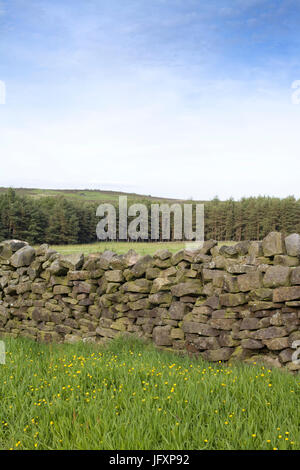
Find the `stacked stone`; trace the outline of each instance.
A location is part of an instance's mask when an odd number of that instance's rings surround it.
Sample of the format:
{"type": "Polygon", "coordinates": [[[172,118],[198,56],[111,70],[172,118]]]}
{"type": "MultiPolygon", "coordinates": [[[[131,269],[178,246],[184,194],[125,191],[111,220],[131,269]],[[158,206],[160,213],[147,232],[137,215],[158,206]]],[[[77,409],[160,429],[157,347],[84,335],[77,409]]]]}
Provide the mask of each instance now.
{"type": "Polygon", "coordinates": [[[271,365],[287,367],[290,371],[298,371],[300,367],[293,358],[296,342],[300,340],[300,235],[293,234],[285,238],[280,233],[272,232],[261,242],[243,242],[219,248],[214,240],[205,241],[202,250],[194,251],[182,250],[174,254],[166,250],[159,250],[153,257],[148,255],[141,257],[131,250],[124,256],[109,251],[85,257],[81,254],[62,256],[44,244],[36,249],[17,239],[0,243],[0,335],[26,336],[38,341],[73,342],[79,341],[102,342],[115,337],[122,333],[151,339],[157,346],[195,353],[210,361],[225,361],[237,359],[248,361],[262,359],[271,365]]]}

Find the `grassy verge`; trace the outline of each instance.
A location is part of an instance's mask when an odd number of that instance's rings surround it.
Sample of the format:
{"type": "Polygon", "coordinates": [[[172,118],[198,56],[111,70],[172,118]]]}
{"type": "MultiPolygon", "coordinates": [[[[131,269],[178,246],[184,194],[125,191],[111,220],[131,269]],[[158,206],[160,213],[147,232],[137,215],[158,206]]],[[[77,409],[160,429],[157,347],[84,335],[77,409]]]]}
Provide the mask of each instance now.
{"type": "Polygon", "coordinates": [[[6,365],[0,365],[0,449],[181,449],[300,449],[299,412],[299,377],[260,366],[210,364],[171,353],[158,351],[152,346],[136,341],[119,339],[111,343],[106,349],[87,344],[67,345],[41,345],[25,339],[6,339],[6,365]]]}

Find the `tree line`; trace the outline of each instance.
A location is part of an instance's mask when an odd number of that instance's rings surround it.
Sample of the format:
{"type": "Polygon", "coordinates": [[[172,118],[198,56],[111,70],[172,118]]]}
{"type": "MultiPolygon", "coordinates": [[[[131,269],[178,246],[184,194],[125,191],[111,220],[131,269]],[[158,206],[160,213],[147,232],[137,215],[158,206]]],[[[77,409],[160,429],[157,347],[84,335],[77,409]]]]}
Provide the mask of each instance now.
{"type": "MultiPolygon", "coordinates": [[[[32,244],[74,244],[91,243],[97,241],[96,228],[99,219],[96,215],[96,210],[99,204],[94,202],[78,202],[63,196],[34,198],[17,194],[13,189],[9,189],[7,192],[0,194],[0,241],[13,238],[25,240],[32,244]]],[[[204,202],[205,218],[205,239],[228,240],[240,241],[249,239],[254,240],[260,240],[271,231],[281,231],[285,234],[296,232],[300,233],[300,201],[291,196],[284,199],[260,196],[256,197],[243,198],[238,201],[231,199],[222,202],[216,196],[213,200],[204,202]]],[[[151,202],[143,199],[143,203],[148,205],[149,215],[151,202]]],[[[149,224],[149,242],[150,238],[150,222],[149,224]]]]}

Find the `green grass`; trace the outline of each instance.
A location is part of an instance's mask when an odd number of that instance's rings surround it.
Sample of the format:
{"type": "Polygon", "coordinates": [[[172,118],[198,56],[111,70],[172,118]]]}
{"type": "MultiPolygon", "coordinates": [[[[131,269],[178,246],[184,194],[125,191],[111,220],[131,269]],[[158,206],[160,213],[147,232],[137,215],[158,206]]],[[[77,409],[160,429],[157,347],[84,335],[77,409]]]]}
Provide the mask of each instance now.
{"type": "MultiPolygon", "coordinates": [[[[100,242],[102,243],[66,245],[53,245],[50,247],[65,255],[75,253],[84,253],[85,255],[102,252],[106,250],[110,250],[120,254],[125,254],[131,249],[142,255],[148,254],[153,255],[158,249],[167,249],[171,252],[174,253],[186,247],[185,242],[155,242],[151,243],[121,242],[100,242]]],[[[219,246],[224,244],[231,245],[237,242],[228,241],[230,242],[219,242],[219,246]]]]}
{"type": "Polygon", "coordinates": [[[5,365],[0,365],[0,449],[128,449],[175,449],[300,449],[299,412],[299,377],[260,366],[212,364],[167,352],[159,351],[152,346],[138,341],[119,339],[111,343],[108,348],[80,343],[75,345],[43,345],[24,339],[6,339],[7,360],[5,365]]]}
{"type": "Polygon", "coordinates": [[[185,246],[184,242],[165,242],[149,243],[123,242],[102,242],[98,243],[89,244],[67,245],[54,245],[50,247],[63,254],[69,254],[81,252],[87,255],[93,253],[97,253],[102,252],[106,250],[110,250],[115,252],[119,254],[125,254],[131,249],[142,255],[148,254],[152,255],[158,250],[162,248],[167,249],[173,253],[174,253],[184,248],[185,246]]]}

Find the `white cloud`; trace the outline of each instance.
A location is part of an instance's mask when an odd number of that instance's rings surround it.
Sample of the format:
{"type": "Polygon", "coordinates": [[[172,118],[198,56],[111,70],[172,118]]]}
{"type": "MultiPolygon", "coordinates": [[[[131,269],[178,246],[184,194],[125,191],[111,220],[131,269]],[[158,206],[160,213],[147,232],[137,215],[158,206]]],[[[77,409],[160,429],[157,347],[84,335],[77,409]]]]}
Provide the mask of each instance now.
{"type": "MultiPolygon", "coordinates": [[[[22,116],[11,125],[5,124],[13,118],[4,119],[3,109],[0,118],[1,155],[6,157],[1,169],[0,185],[29,186],[68,188],[98,188],[129,191],[160,196],[205,199],[213,198],[216,193],[223,198],[264,194],[282,196],[293,194],[300,198],[298,179],[300,168],[298,137],[300,118],[300,106],[292,106],[289,99],[285,102],[277,96],[277,101],[258,99],[252,102],[241,94],[235,98],[226,95],[226,89],[231,90],[232,84],[225,83],[218,96],[211,95],[211,99],[198,100],[191,107],[186,105],[176,81],[164,80],[162,75],[161,87],[141,90],[135,94],[130,89],[128,96],[121,98],[127,87],[116,89],[116,97],[110,104],[108,99],[102,108],[83,109],[76,113],[70,112],[51,120],[46,115],[42,117],[31,114],[24,123],[22,116]]],[[[112,90],[107,96],[113,96],[112,90]]]]}

